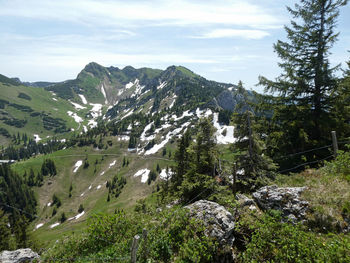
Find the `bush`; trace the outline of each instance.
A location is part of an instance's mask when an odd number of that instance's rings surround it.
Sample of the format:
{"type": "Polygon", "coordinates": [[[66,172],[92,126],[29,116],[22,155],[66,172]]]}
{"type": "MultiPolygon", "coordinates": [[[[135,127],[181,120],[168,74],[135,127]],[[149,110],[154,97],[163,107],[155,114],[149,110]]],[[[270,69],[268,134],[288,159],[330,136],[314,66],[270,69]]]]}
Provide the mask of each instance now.
{"type": "Polygon", "coordinates": [[[136,234],[142,236],[143,228],[148,229],[147,241],[141,237],[137,257],[138,262],[216,262],[215,256],[218,251],[216,242],[204,234],[205,227],[202,222],[189,217],[186,209],[169,209],[152,217],[148,214],[140,214],[136,213],[129,215],[121,211],[117,211],[112,215],[94,215],[89,221],[87,230],[80,236],[73,235],[58,242],[49,250],[42,257],[44,261],[55,261],[55,259],[63,259],[67,261],[83,262],[87,261],[91,262],[101,260],[115,262],[130,262],[130,249],[133,239],[136,234]]]}
{"type": "Polygon", "coordinates": [[[82,204],[81,203],[78,209],[78,213],[80,213],[84,211],[84,208],[82,204]]]}
{"type": "Polygon", "coordinates": [[[287,223],[281,223],[281,216],[276,214],[271,215],[264,215],[261,221],[256,221],[255,225],[250,227],[254,228],[251,240],[247,245],[245,251],[239,255],[239,262],[349,262],[350,258],[350,237],[345,235],[332,235],[320,236],[305,230],[301,225],[294,225],[287,223]]]}
{"type": "MultiPolygon", "coordinates": [[[[336,159],[330,162],[325,162],[325,166],[321,169],[326,173],[332,175],[338,175],[343,176],[349,183],[350,181],[350,151],[338,151],[338,155],[337,155],[336,159]]],[[[346,146],[348,150],[350,149],[350,145],[346,145],[346,146]]]]}

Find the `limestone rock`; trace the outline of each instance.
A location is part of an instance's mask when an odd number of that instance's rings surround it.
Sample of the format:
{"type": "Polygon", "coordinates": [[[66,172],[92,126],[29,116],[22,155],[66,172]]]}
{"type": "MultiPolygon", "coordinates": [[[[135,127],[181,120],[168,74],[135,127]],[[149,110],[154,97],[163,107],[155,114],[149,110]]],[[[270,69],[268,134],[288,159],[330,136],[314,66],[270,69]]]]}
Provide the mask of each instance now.
{"type": "Polygon", "coordinates": [[[208,235],[217,239],[220,242],[218,243],[232,246],[234,239],[233,232],[235,225],[234,218],[231,213],[227,211],[224,207],[214,202],[209,201],[205,200],[200,200],[196,202],[185,207],[190,210],[190,212],[192,215],[200,220],[202,220],[207,228],[206,229],[208,235]]]}
{"type": "Polygon", "coordinates": [[[253,197],[261,209],[266,210],[272,209],[281,211],[284,217],[289,218],[293,222],[299,221],[305,219],[308,208],[308,202],[300,199],[300,195],[307,187],[286,187],[280,188],[275,185],[271,186],[266,186],[261,188],[256,192],[253,193],[253,197]]]}
{"type": "Polygon", "coordinates": [[[0,262],[5,263],[14,263],[27,262],[31,262],[35,259],[39,259],[40,258],[38,254],[35,252],[33,252],[30,248],[26,248],[24,249],[20,249],[13,251],[5,251],[1,252],[0,257],[0,262]]]}

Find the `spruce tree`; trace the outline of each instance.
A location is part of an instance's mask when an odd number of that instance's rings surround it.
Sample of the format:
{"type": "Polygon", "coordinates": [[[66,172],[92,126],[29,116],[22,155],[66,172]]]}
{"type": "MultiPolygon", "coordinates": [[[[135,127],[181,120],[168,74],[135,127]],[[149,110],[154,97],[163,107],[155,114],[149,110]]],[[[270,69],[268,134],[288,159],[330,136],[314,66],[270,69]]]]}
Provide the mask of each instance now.
{"type": "Polygon", "coordinates": [[[347,0],[301,0],[294,8],[286,7],[295,20],[291,20],[291,26],[285,26],[288,41],[278,41],[274,46],[275,51],[281,60],[279,64],[283,72],[274,82],[260,76],[260,85],[264,86],[267,91],[278,93],[279,98],[275,100],[274,110],[274,118],[278,134],[274,134],[278,145],[286,152],[295,152],[304,150],[320,144],[328,143],[330,129],[333,124],[331,120],[332,103],[334,98],[332,95],[337,83],[334,74],[339,66],[331,67],[329,60],[330,50],[337,39],[338,34],[335,30],[340,7],[346,4],[347,0]]]}

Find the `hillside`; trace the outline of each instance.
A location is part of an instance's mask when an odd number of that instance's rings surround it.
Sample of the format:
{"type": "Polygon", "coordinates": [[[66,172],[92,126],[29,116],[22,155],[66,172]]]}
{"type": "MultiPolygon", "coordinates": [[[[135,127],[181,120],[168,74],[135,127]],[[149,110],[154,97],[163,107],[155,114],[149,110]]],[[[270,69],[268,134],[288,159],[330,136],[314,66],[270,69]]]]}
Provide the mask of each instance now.
{"type": "MultiPolygon", "coordinates": [[[[16,163],[12,168],[34,188],[38,199],[37,217],[31,225],[34,236],[41,240],[43,246],[47,247],[59,237],[72,231],[85,228],[87,218],[96,213],[111,213],[117,208],[122,208],[127,211],[133,211],[135,204],[157,190],[166,177],[171,175],[171,168],[178,138],[188,129],[194,130],[200,118],[209,117],[216,128],[216,140],[223,145],[227,145],[235,141],[233,128],[230,124],[229,114],[244,98],[236,86],[207,80],[185,68],[172,66],[163,71],[147,68],[135,69],[131,66],[120,69],[113,67],[106,68],[95,63],[89,63],[78,75],[76,79],[47,85],[24,83],[3,77],[2,98],[10,102],[4,104],[3,112],[12,115],[14,102],[24,109],[29,109],[29,113],[24,112],[22,118],[28,120],[23,127],[16,129],[7,128],[10,134],[25,133],[29,136],[37,134],[36,141],[45,143],[52,136],[58,136],[59,142],[50,142],[50,147],[32,151],[36,156],[16,163]],[[62,124],[67,127],[64,131],[54,130],[46,130],[40,122],[44,114],[62,118],[62,124]],[[57,170],[55,176],[46,176],[42,174],[42,165],[46,159],[53,160],[57,170]],[[53,204],[53,195],[60,199],[60,205],[53,204]],[[63,212],[67,218],[66,222],[59,224],[63,212]],[[84,211],[77,212],[82,204],[84,211]],[[38,116],[31,112],[41,112],[38,116]],[[43,127],[42,131],[38,132],[38,127],[43,127]],[[28,95],[15,96],[15,93],[28,95]]],[[[30,145],[21,139],[16,142],[15,149],[20,153],[30,145]]],[[[5,148],[4,159],[10,154],[7,150],[13,148],[5,148]]]]}

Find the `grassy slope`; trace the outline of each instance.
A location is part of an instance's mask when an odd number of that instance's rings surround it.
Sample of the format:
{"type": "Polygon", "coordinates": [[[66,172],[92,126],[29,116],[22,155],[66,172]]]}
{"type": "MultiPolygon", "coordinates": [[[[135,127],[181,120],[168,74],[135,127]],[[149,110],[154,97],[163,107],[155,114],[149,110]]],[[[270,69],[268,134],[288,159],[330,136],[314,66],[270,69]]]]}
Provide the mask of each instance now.
{"type": "MultiPolygon", "coordinates": [[[[57,97],[56,96],[57,101],[53,100],[54,96],[49,92],[41,88],[35,88],[31,87],[7,85],[0,83],[0,98],[9,101],[10,103],[14,103],[31,107],[36,112],[44,112],[54,118],[62,118],[66,123],[67,127],[73,128],[77,128],[78,124],[72,118],[67,115],[68,110],[74,111],[74,107],[68,102],[57,97]],[[31,100],[22,99],[17,96],[21,92],[30,96],[31,100]]],[[[26,125],[22,128],[17,128],[13,126],[6,125],[3,121],[0,121],[0,126],[8,130],[10,134],[15,134],[18,132],[23,133],[25,132],[29,135],[38,134],[42,138],[53,135],[53,131],[49,131],[44,129],[40,115],[36,117],[31,117],[30,113],[21,111],[11,106],[7,105],[4,110],[14,117],[21,120],[26,119],[27,121],[26,125]]],[[[4,143],[7,141],[3,140],[1,141],[4,143]]]]}
{"type": "Polygon", "coordinates": [[[309,215],[310,219],[316,221],[321,219],[322,215],[327,222],[322,222],[327,224],[331,227],[336,227],[336,223],[341,225],[345,223],[342,214],[342,209],[345,202],[350,200],[350,182],[340,175],[328,174],[320,170],[309,169],[299,174],[293,174],[289,176],[283,175],[278,176],[274,182],[275,183],[280,186],[306,186],[307,190],[302,193],[302,197],[310,203],[311,210],[309,215]]]}
{"type": "MultiPolygon", "coordinates": [[[[135,154],[131,154],[127,152],[127,142],[119,142],[114,138],[106,138],[113,140],[113,146],[105,150],[97,150],[90,147],[74,148],[62,150],[46,156],[38,156],[22,162],[16,163],[13,167],[19,174],[23,174],[25,170],[34,169],[35,173],[39,170],[44,159],[49,158],[54,160],[58,171],[58,175],[51,177],[45,177],[43,186],[35,188],[39,202],[38,207],[38,219],[34,221],[32,225],[33,229],[38,223],[45,223],[44,226],[32,232],[34,236],[43,243],[42,245],[46,247],[63,235],[77,232],[86,227],[86,220],[92,215],[96,213],[112,213],[117,209],[123,209],[127,211],[133,208],[137,200],[142,199],[149,195],[155,188],[156,182],[150,185],[142,183],[140,177],[135,178],[133,175],[140,169],[146,168],[155,170],[158,162],[162,169],[171,164],[171,161],[167,161],[167,157],[162,160],[161,152],[156,156],[144,158],[135,154]],[[115,174],[120,174],[126,177],[127,182],[118,198],[111,196],[111,201],[107,202],[108,190],[105,185],[105,182],[112,179],[115,174]],[[59,221],[62,211],[69,218],[78,214],[77,210],[80,204],[83,204],[86,214],[79,219],[64,223],[57,227],[50,229],[50,225],[59,221]],[[53,207],[48,207],[46,203],[51,202],[54,192],[61,199],[62,205],[57,211],[56,215],[52,217],[53,207]],[[90,166],[85,170],[82,165],[75,174],[73,172],[75,163],[79,160],[84,160],[87,155],[90,166]],[[130,163],[128,167],[122,167],[124,155],[126,155],[130,163]],[[68,197],[71,182],[73,187],[72,198],[68,197]],[[116,164],[109,169],[109,165],[116,159],[116,164]],[[101,189],[96,189],[97,185],[101,185],[101,189]],[[106,172],[101,176],[102,170],[106,172]],[[92,188],[88,190],[91,184],[92,188]]],[[[169,149],[173,148],[173,145],[168,145],[169,149]]]]}

